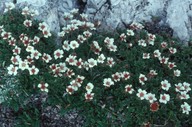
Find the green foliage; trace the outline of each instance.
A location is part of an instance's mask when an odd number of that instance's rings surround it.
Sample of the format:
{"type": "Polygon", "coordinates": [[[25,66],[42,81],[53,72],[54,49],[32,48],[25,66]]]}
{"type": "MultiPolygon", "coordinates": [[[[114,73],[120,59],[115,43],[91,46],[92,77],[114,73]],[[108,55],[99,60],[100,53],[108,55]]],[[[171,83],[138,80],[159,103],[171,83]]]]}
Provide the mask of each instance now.
{"type": "MultiPolygon", "coordinates": [[[[106,126],[140,126],[146,123],[163,125],[164,123],[171,122],[176,126],[181,126],[185,124],[192,125],[191,121],[187,121],[192,118],[191,112],[187,115],[182,113],[181,105],[186,101],[190,106],[192,103],[191,99],[183,100],[179,99],[179,93],[175,91],[175,84],[186,82],[192,84],[192,62],[191,58],[192,54],[192,47],[182,47],[175,39],[175,44],[172,39],[166,39],[160,36],[150,34],[146,31],[139,28],[131,30],[135,34],[132,36],[126,31],[121,30],[115,33],[105,33],[93,31],[92,24],[81,16],[73,15],[79,18],[80,24],[76,30],[69,30],[74,26],[68,20],[69,26],[62,28],[65,35],[61,36],[62,44],[56,45],[54,36],[47,38],[42,33],[42,31],[38,29],[40,21],[32,20],[31,17],[21,15],[20,11],[12,10],[0,17],[0,25],[4,25],[3,28],[6,32],[11,32],[13,37],[17,40],[15,44],[21,48],[20,56],[22,60],[26,59],[31,54],[26,51],[27,46],[24,46],[19,36],[24,32],[31,40],[37,35],[40,39],[38,44],[33,45],[41,54],[45,53],[51,55],[52,59],[50,62],[45,62],[41,55],[39,59],[33,58],[34,63],[30,64],[30,67],[34,66],[39,69],[39,73],[35,75],[31,74],[29,68],[23,71],[19,68],[15,77],[18,83],[13,90],[15,94],[10,93],[6,95],[8,97],[3,104],[12,108],[17,116],[18,126],[40,126],[41,122],[40,116],[44,107],[59,105],[61,108],[61,114],[63,115],[74,108],[78,110],[81,115],[87,117],[84,126],[97,126],[101,127],[106,126]],[[66,59],[71,55],[75,55],[77,61],[80,57],[84,63],[89,62],[88,59],[92,58],[96,61],[101,53],[108,57],[112,57],[116,63],[111,67],[109,66],[106,59],[103,64],[98,62],[96,66],[87,68],[85,65],[80,68],[75,65],[71,65],[66,59]],[[151,111],[150,105],[152,104],[147,99],[141,100],[137,95],[139,89],[146,90],[146,92],[155,94],[159,107],[156,111],[151,111]],[[169,58],[169,62],[175,62],[177,67],[170,69],[167,64],[162,64],[159,59],[154,56],[154,51],[158,49],[163,57],[169,58]],[[67,91],[68,87],[72,85],[72,81],[77,79],[77,74],[86,77],[75,92],[74,87],[72,92],[67,91]],[[121,77],[120,81],[116,82],[112,75],[119,72],[122,76],[125,71],[130,73],[130,78],[127,80],[121,77]],[[165,93],[170,95],[170,100],[165,104],[159,102],[160,95],[165,93]],[[161,88],[161,81],[167,80],[172,84],[168,92],[161,88]],[[110,51],[110,46],[106,43],[107,37],[114,40],[113,44],[117,47],[117,51],[110,51]],[[57,73],[56,69],[50,68],[51,65],[57,64],[55,68],[59,68],[59,63],[66,63],[65,71],[61,73],[61,68],[57,73]],[[116,85],[104,86],[104,78],[111,78],[116,85]],[[64,51],[63,57],[57,59],[54,53],[59,49],[64,51]],[[31,19],[33,24],[30,28],[22,24],[27,19],[31,19]],[[138,78],[142,73],[147,77],[147,81],[142,84],[138,78]],[[97,47],[92,43],[97,40],[99,47],[102,48],[98,55],[96,51],[97,47]],[[90,92],[86,89],[87,83],[91,83],[95,86],[90,92]],[[69,41],[69,51],[62,48],[65,41],[69,41]],[[133,93],[129,93],[125,88],[128,84],[132,85],[133,93]],[[79,45],[74,50],[72,45],[70,45],[75,39],[79,45]],[[38,89],[40,83],[48,83],[47,92],[41,85],[38,89]],[[142,53],[150,53],[150,59],[144,59],[142,53]],[[181,71],[180,77],[173,74],[177,68],[181,71]],[[29,103],[34,96],[37,96],[38,100],[36,103],[29,103]],[[83,35],[85,39],[82,43],[78,39],[78,35],[83,35]],[[157,75],[150,76],[149,72],[156,69],[157,75]],[[74,71],[75,75],[71,77],[68,74],[69,69],[74,71]],[[177,53],[170,53],[169,47],[175,48],[177,53]],[[93,99],[87,98],[86,94],[94,93],[93,99]],[[147,46],[142,46],[139,42],[142,38],[147,46]],[[86,37],[85,31],[90,31],[91,37],[86,37]],[[120,37],[123,33],[127,36],[123,41],[120,37]],[[45,94],[48,98],[43,101],[41,96],[45,94]],[[167,47],[162,48],[162,42],[166,42],[167,47]],[[150,35],[154,37],[150,41],[150,35]],[[86,23],[91,25],[88,27],[86,23]]],[[[4,39],[1,34],[0,43],[0,61],[1,67],[7,68],[10,64],[14,64],[9,60],[14,56],[12,50],[16,47],[8,44],[8,39],[4,39]]],[[[188,94],[191,96],[191,90],[188,94]]],[[[31,46],[32,40],[29,45],[31,46]]]]}

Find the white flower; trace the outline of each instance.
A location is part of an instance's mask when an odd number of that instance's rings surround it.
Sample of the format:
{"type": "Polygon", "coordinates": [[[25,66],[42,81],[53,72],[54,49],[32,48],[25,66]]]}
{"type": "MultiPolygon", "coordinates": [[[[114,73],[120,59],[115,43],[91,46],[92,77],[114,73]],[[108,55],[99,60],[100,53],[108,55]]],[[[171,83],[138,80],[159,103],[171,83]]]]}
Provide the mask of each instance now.
{"type": "Polygon", "coordinates": [[[130,25],[131,29],[136,30],[140,30],[144,28],[144,26],[143,25],[139,23],[134,22],[130,25]]]}
{"type": "Polygon", "coordinates": [[[97,66],[97,61],[92,58],[90,58],[89,60],[88,58],[89,68],[94,68],[92,67],[97,66]]]}
{"type": "Polygon", "coordinates": [[[93,99],[94,95],[94,93],[85,93],[85,99],[89,101],[93,99]]]}
{"type": "Polygon", "coordinates": [[[13,76],[17,75],[17,73],[18,67],[11,64],[11,65],[7,67],[8,73],[10,75],[15,75],[13,76]]]}
{"type": "Polygon", "coordinates": [[[134,34],[133,30],[127,30],[127,35],[130,36],[134,36],[134,34]]]}
{"type": "Polygon", "coordinates": [[[32,21],[27,19],[22,23],[27,27],[31,27],[32,25],[32,21]]]}
{"type": "Polygon", "coordinates": [[[150,70],[149,74],[150,76],[154,76],[158,74],[156,71],[157,70],[150,70]]]}
{"type": "Polygon", "coordinates": [[[75,91],[77,91],[80,86],[81,88],[81,84],[77,82],[75,81],[77,80],[72,80],[70,83],[70,84],[74,90],[75,91]]]}
{"type": "Polygon", "coordinates": [[[151,104],[152,103],[157,100],[155,96],[155,94],[148,93],[145,97],[147,101],[148,100],[151,104]]]}
{"type": "Polygon", "coordinates": [[[9,45],[13,46],[17,45],[14,43],[16,43],[16,39],[12,37],[11,37],[8,42],[9,42],[9,45]]]}
{"type": "Polygon", "coordinates": [[[46,83],[41,83],[37,85],[39,86],[38,87],[42,90],[40,91],[48,92],[48,88],[47,90],[48,84],[46,83]]]}
{"type": "Polygon", "coordinates": [[[100,54],[97,59],[97,62],[100,63],[104,63],[104,60],[107,58],[103,55],[105,54],[100,54]]]}
{"type": "Polygon", "coordinates": [[[79,28],[77,26],[76,24],[69,24],[71,25],[67,25],[67,29],[70,31],[74,31],[79,28]]]}
{"type": "Polygon", "coordinates": [[[37,68],[33,65],[31,68],[28,68],[30,75],[37,75],[39,73],[39,69],[37,68]]]}
{"type": "Polygon", "coordinates": [[[105,78],[103,82],[103,85],[107,87],[111,87],[109,86],[114,85],[114,83],[111,78],[105,78]]]}
{"type": "Polygon", "coordinates": [[[15,8],[15,4],[11,2],[7,2],[6,4],[5,2],[5,8],[4,13],[11,10],[15,8]]]}
{"type": "Polygon", "coordinates": [[[60,63],[59,64],[59,68],[60,72],[66,72],[68,68],[67,69],[66,63],[62,62],[60,63]]]}
{"type": "Polygon", "coordinates": [[[58,33],[59,38],[60,37],[64,37],[65,36],[65,32],[63,31],[59,32],[58,33]]]}
{"type": "Polygon", "coordinates": [[[34,48],[35,47],[28,45],[26,49],[27,52],[34,52],[34,48]]]}
{"type": "Polygon", "coordinates": [[[154,53],[154,57],[160,57],[161,55],[160,51],[158,49],[153,52],[154,53]]]}
{"type": "Polygon", "coordinates": [[[63,76],[61,73],[60,68],[59,68],[57,63],[54,68],[54,64],[52,64],[52,70],[54,77],[58,77],[59,75],[59,77],[63,76]]]}
{"type": "Polygon", "coordinates": [[[92,36],[92,33],[88,31],[84,31],[83,33],[86,38],[88,38],[92,36]]]}
{"type": "Polygon", "coordinates": [[[91,93],[93,88],[94,88],[94,85],[93,84],[89,82],[86,87],[86,89],[87,93],[91,93]]]}
{"type": "Polygon", "coordinates": [[[145,40],[142,39],[138,41],[138,45],[140,45],[144,47],[148,46],[147,45],[145,41],[145,40]]]}
{"type": "Polygon", "coordinates": [[[172,47],[170,47],[169,50],[171,54],[175,54],[177,51],[177,49],[172,47]]]}
{"type": "Polygon", "coordinates": [[[69,55],[66,59],[65,61],[69,63],[69,65],[75,66],[76,64],[76,60],[77,62],[76,58],[77,57],[73,55],[69,55]]]}
{"type": "Polygon", "coordinates": [[[147,77],[145,75],[141,74],[140,73],[139,80],[139,84],[140,82],[143,86],[145,83],[146,80],[147,82],[147,77]]]}
{"type": "Polygon", "coordinates": [[[31,58],[33,59],[36,58],[34,59],[39,59],[40,56],[42,56],[42,54],[36,50],[35,50],[31,52],[31,58]]]}
{"type": "Polygon", "coordinates": [[[70,47],[71,49],[75,49],[79,47],[79,43],[76,41],[74,40],[70,42],[70,47]]]}
{"type": "Polygon", "coordinates": [[[191,112],[191,107],[188,103],[184,102],[185,103],[181,105],[182,112],[188,114],[189,114],[190,110],[191,112]]]}
{"type": "Polygon", "coordinates": [[[83,13],[81,14],[80,15],[83,20],[88,20],[88,15],[84,13],[83,13]]]}
{"type": "Polygon", "coordinates": [[[126,85],[125,88],[125,92],[129,92],[127,93],[132,94],[134,90],[132,87],[132,85],[126,85]]]}
{"type": "Polygon", "coordinates": [[[24,70],[29,68],[28,62],[26,61],[20,61],[19,64],[19,69],[24,70]]]}
{"type": "Polygon", "coordinates": [[[37,44],[38,42],[39,44],[40,38],[37,36],[35,36],[33,40],[33,45],[37,44]]]}
{"type": "Polygon", "coordinates": [[[23,42],[24,46],[28,46],[29,45],[31,41],[29,37],[28,36],[24,36],[22,40],[22,44],[23,42]]]}
{"type": "Polygon", "coordinates": [[[89,68],[89,64],[86,60],[83,65],[83,66],[88,72],[89,68]]]}
{"type": "Polygon", "coordinates": [[[166,43],[168,42],[162,42],[161,45],[162,48],[166,48],[168,44],[166,43]]]}
{"type": "Polygon", "coordinates": [[[48,28],[48,25],[44,22],[40,23],[39,22],[39,26],[38,29],[42,31],[43,31],[43,30],[48,28]]]}
{"type": "Polygon", "coordinates": [[[168,62],[168,66],[170,70],[171,69],[178,66],[175,65],[175,62],[168,62]]]}
{"type": "Polygon", "coordinates": [[[109,45],[107,45],[107,48],[110,50],[108,51],[115,52],[117,51],[117,46],[113,44],[109,45]]]}
{"type": "Polygon", "coordinates": [[[33,17],[39,15],[39,12],[37,10],[33,10],[33,8],[30,12],[31,17],[33,17]]]}
{"type": "Polygon", "coordinates": [[[144,100],[146,95],[147,95],[147,94],[146,90],[138,89],[138,91],[137,96],[142,100],[144,100]]]}
{"type": "Polygon", "coordinates": [[[188,95],[186,91],[182,91],[184,92],[180,92],[180,96],[179,96],[181,100],[183,99],[187,99],[186,100],[190,98],[189,93],[188,95]]]}
{"type": "Polygon", "coordinates": [[[114,38],[112,38],[106,37],[104,41],[104,43],[108,45],[112,45],[114,42],[114,38]]]}
{"type": "Polygon", "coordinates": [[[113,58],[111,57],[107,57],[107,65],[109,65],[109,67],[112,67],[115,63],[113,58]]]}
{"type": "Polygon", "coordinates": [[[120,81],[121,76],[122,77],[121,73],[117,72],[114,74],[112,74],[112,79],[116,82],[120,81]]]}
{"type": "Polygon", "coordinates": [[[126,37],[125,33],[122,33],[120,36],[120,40],[123,41],[127,42],[126,41],[126,37]]]}
{"type": "Polygon", "coordinates": [[[100,48],[100,47],[97,41],[93,41],[93,46],[98,49],[100,48]]]}
{"type": "Polygon", "coordinates": [[[70,50],[69,41],[65,40],[63,43],[63,46],[62,46],[64,50],[69,51],[70,50]]]}
{"type": "Polygon", "coordinates": [[[150,53],[143,53],[143,59],[149,59],[150,57],[150,53]]]}
{"type": "Polygon", "coordinates": [[[82,23],[80,20],[74,19],[70,21],[72,25],[73,24],[77,24],[77,26],[81,26],[81,22],[82,23]]]}
{"type": "Polygon", "coordinates": [[[68,94],[69,92],[70,96],[74,91],[73,87],[70,85],[68,86],[67,86],[66,90],[68,94]]]}
{"type": "Polygon", "coordinates": [[[4,25],[1,25],[0,28],[0,32],[4,31],[4,25]]]}
{"type": "Polygon", "coordinates": [[[77,38],[80,43],[82,43],[87,39],[82,35],[78,35],[78,38],[77,38]]]}
{"type": "Polygon", "coordinates": [[[21,60],[20,56],[18,55],[14,56],[12,56],[11,59],[11,61],[14,65],[18,65],[21,60]]]}
{"type": "Polygon", "coordinates": [[[75,8],[71,10],[70,13],[75,14],[77,14],[79,11],[80,10],[75,8]]]}
{"type": "Polygon", "coordinates": [[[65,20],[69,20],[73,19],[73,15],[69,13],[65,12],[64,14],[64,18],[65,20]]]}
{"type": "Polygon", "coordinates": [[[82,84],[84,79],[86,78],[83,76],[78,75],[76,79],[76,82],[80,83],[81,84],[82,84]]]}
{"type": "Polygon", "coordinates": [[[154,42],[156,38],[157,37],[153,34],[148,33],[148,41],[151,42],[152,45],[154,44],[152,42],[154,42]]]}
{"type": "Polygon", "coordinates": [[[49,63],[50,60],[51,62],[52,58],[49,54],[44,53],[42,57],[42,60],[46,62],[47,63],[49,63]]]}
{"type": "MultiPolygon", "coordinates": [[[[95,26],[96,25],[90,22],[83,22],[87,25],[85,26],[91,30],[96,30],[95,26]]],[[[99,20],[99,22],[100,22],[100,21],[99,20]]]]}
{"type": "Polygon", "coordinates": [[[61,34],[65,34],[70,32],[69,28],[65,27],[62,28],[63,32],[62,30],[63,33],[58,33],[61,34]]]}
{"type": "Polygon", "coordinates": [[[22,13],[20,14],[25,15],[29,15],[30,11],[28,7],[26,7],[22,9],[22,13]]]}
{"type": "Polygon", "coordinates": [[[149,41],[147,42],[151,45],[154,45],[154,41],[149,41]]]}
{"type": "Polygon", "coordinates": [[[85,25],[85,26],[91,30],[96,30],[95,25],[94,24],[90,22],[86,22],[85,25]]]}
{"type": "Polygon", "coordinates": [[[170,95],[168,94],[160,94],[160,98],[159,102],[162,103],[167,104],[168,101],[170,101],[170,95]]]}
{"type": "Polygon", "coordinates": [[[83,62],[83,61],[80,57],[77,61],[76,59],[76,65],[78,68],[82,68],[84,63],[83,62]]]}
{"type": "Polygon", "coordinates": [[[123,79],[126,80],[128,80],[130,77],[130,73],[125,71],[123,73],[122,71],[122,75],[121,73],[123,79]]]}
{"type": "Polygon", "coordinates": [[[19,55],[21,52],[21,48],[17,46],[14,46],[16,47],[12,50],[14,55],[19,55]]]}
{"type": "Polygon", "coordinates": [[[160,62],[160,63],[165,64],[167,64],[169,59],[170,58],[166,58],[163,56],[164,57],[159,56],[158,58],[160,62]]]}
{"type": "Polygon", "coordinates": [[[181,73],[181,71],[177,69],[178,70],[174,70],[174,76],[179,77],[181,73]]]}
{"type": "Polygon", "coordinates": [[[95,54],[99,55],[102,49],[102,47],[101,49],[98,45],[97,47],[93,45],[92,44],[91,48],[95,54]]]}
{"type": "Polygon", "coordinates": [[[42,32],[44,37],[47,38],[53,35],[51,34],[49,29],[45,28],[47,29],[43,29],[42,32]]]}
{"type": "Polygon", "coordinates": [[[64,53],[63,50],[57,49],[59,50],[54,51],[54,57],[55,59],[62,58],[64,53]]]}
{"type": "Polygon", "coordinates": [[[185,91],[187,92],[191,91],[190,84],[186,82],[184,82],[183,85],[185,91]]]}
{"type": "Polygon", "coordinates": [[[26,59],[29,64],[33,64],[34,62],[34,60],[30,57],[32,56],[27,56],[27,59],[26,59]]]}
{"type": "Polygon", "coordinates": [[[11,34],[12,33],[3,31],[1,34],[1,37],[5,40],[11,38],[11,34]]]}
{"type": "Polygon", "coordinates": [[[175,87],[176,92],[180,92],[184,90],[186,88],[184,88],[182,83],[177,83],[179,84],[175,84],[176,89],[175,87]]]}
{"type": "Polygon", "coordinates": [[[171,86],[171,84],[166,80],[162,81],[161,82],[161,88],[164,90],[168,91],[171,86]]]}

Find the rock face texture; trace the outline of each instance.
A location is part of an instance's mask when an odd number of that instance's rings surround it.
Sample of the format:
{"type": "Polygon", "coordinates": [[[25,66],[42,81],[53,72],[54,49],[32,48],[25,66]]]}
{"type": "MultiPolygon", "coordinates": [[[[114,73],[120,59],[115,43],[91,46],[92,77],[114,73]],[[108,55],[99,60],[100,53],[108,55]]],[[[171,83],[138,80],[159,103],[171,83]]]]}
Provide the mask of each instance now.
{"type": "Polygon", "coordinates": [[[102,26],[107,28],[108,29],[112,29],[123,26],[123,24],[128,24],[132,22],[132,21],[141,22],[149,22],[153,20],[155,18],[160,18],[159,25],[166,25],[173,29],[173,33],[175,37],[177,37],[183,41],[185,41],[189,40],[191,35],[192,35],[192,0],[87,0],[86,2],[85,13],[86,13],[93,19],[102,21],[102,26]]]}
{"type": "MultiPolygon", "coordinates": [[[[173,35],[183,41],[188,41],[192,35],[192,0],[17,0],[17,6],[20,7],[25,5],[29,5],[32,8],[39,10],[40,15],[38,18],[47,22],[51,26],[51,30],[57,32],[60,30],[60,26],[62,26],[64,22],[63,17],[63,13],[68,11],[74,8],[79,8],[83,12],[89,15],[91,20],[97,20],[101,21],[101,28],[109,30],[107,29],[125,28],[126,25],[134,21],[143,23],[144,22],[150,22],[157,18],[159,19],[158,25],[165,25],[169,27],[173,30],[173,35]]],[[[3,3],[9,1],[13,0],[0,0],[0,11],[2,12],[3,7],[4,7],[3,3]]]]}

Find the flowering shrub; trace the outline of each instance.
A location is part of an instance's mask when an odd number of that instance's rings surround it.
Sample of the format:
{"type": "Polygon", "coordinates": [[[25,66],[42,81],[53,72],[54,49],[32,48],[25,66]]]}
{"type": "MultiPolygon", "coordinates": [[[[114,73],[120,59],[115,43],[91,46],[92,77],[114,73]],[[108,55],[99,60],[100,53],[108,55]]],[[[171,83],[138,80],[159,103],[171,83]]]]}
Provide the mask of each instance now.
{"type": "MultiPolygon", "coordinates": [[[[191,48],[182,49],[180,45],[174,40],[164,38],[147,32],[142,24],[136,23],[132,23],[126,31],[122,31],[111,34],[109,33],[97,33],[96,28],[100,23],[90,23],[86,14],[78,14],[78,10],[76,9],[64,14],[66,24],[58,34],[62,41],[58,46],[53,42],[54,37],[46,23],[33,20],[33,18],[38,12],[25,7],[20,15],[13,8],[6,5],[6,12],[1,19],[0,33],[1,35],[1,61],[5,64],[8,74],[15,76],[21,84],[20,89],[26,92],[26,98],[33,94],[46,93],[48,97],[44,105],[60,105],[62,113],[70,109],[75,108],[79,109],[86,117],[86,125],[93,125],[106,126],[119,125],[128,126],[145,125],[145,123],[156,124],[163,124],[169,122],[173,122],[175,126],[185,124],[185,120],[191,118],[191,106],[192,102],[190,98],[191,94],[191,62],[181,59],[184,57],[183,53],[187,54],[192,52],[191,48]]],[[[21,102],[19,105],[22,107],[24,106],[21,102]]],[[[187,124],[192,124],[189,120],[187,124]]]]}

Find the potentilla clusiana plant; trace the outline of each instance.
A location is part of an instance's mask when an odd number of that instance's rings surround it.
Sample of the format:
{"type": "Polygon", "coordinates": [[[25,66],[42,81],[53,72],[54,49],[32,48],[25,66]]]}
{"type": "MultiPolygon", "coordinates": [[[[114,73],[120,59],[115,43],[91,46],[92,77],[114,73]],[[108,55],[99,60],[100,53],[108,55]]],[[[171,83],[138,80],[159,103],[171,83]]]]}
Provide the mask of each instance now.
{"type": "MultiPolygon", "coordinates": [[[[21,13],[23,21],[20,21],[23,31],[15,36],[14,32],[2,25],[0,29],[1,38],[4,42],[4,46],[8,46],[10,55],[7,64],[7,70],[8,74],[18,77],[25,87],[31,93],[46,93],[48,96],[47,104],[60,105],[64,110],[68,108],[81,107],[82,113],[86,113],[88,119],[100,117],[106,119],[112,119],[106,126],[110,125],[110,122],[117,120],[126,120],[121,123],[127,126],[142,125],[149,123],[153,124],[170,121],[174,119],[178,121],[177,117],[185,118],[190,117],[191,111],[191,80],[189,76],[186,72],[186,67],[182,65],[178,58],[180,51],[177,44],[171,40],[163,40],[163,38],[144,30],[144,26],[139,23],[134,22],[124,31],[118,32],[111,34],[101,33],[97,31],[98,22],[94,23],[90,22],[86,14],[79,14],[78,9],[74,9],[64,14],[65,24],[57,35],[61,38],[62,42],[53,48],[48,41],[53,35],[50,31],[49,25],[45,22],[37,22],[32,19],[38,12],[25,7],[21,13]]],[[[11,9],[14,7],[10,7],[6,10],[11,12],[13,16],[11,9]]],[[[105,121],[99,120],[101,122],[105,123],[105,121]]],[[[96,120],[93,124],[97,124],[96,120]]]]}

